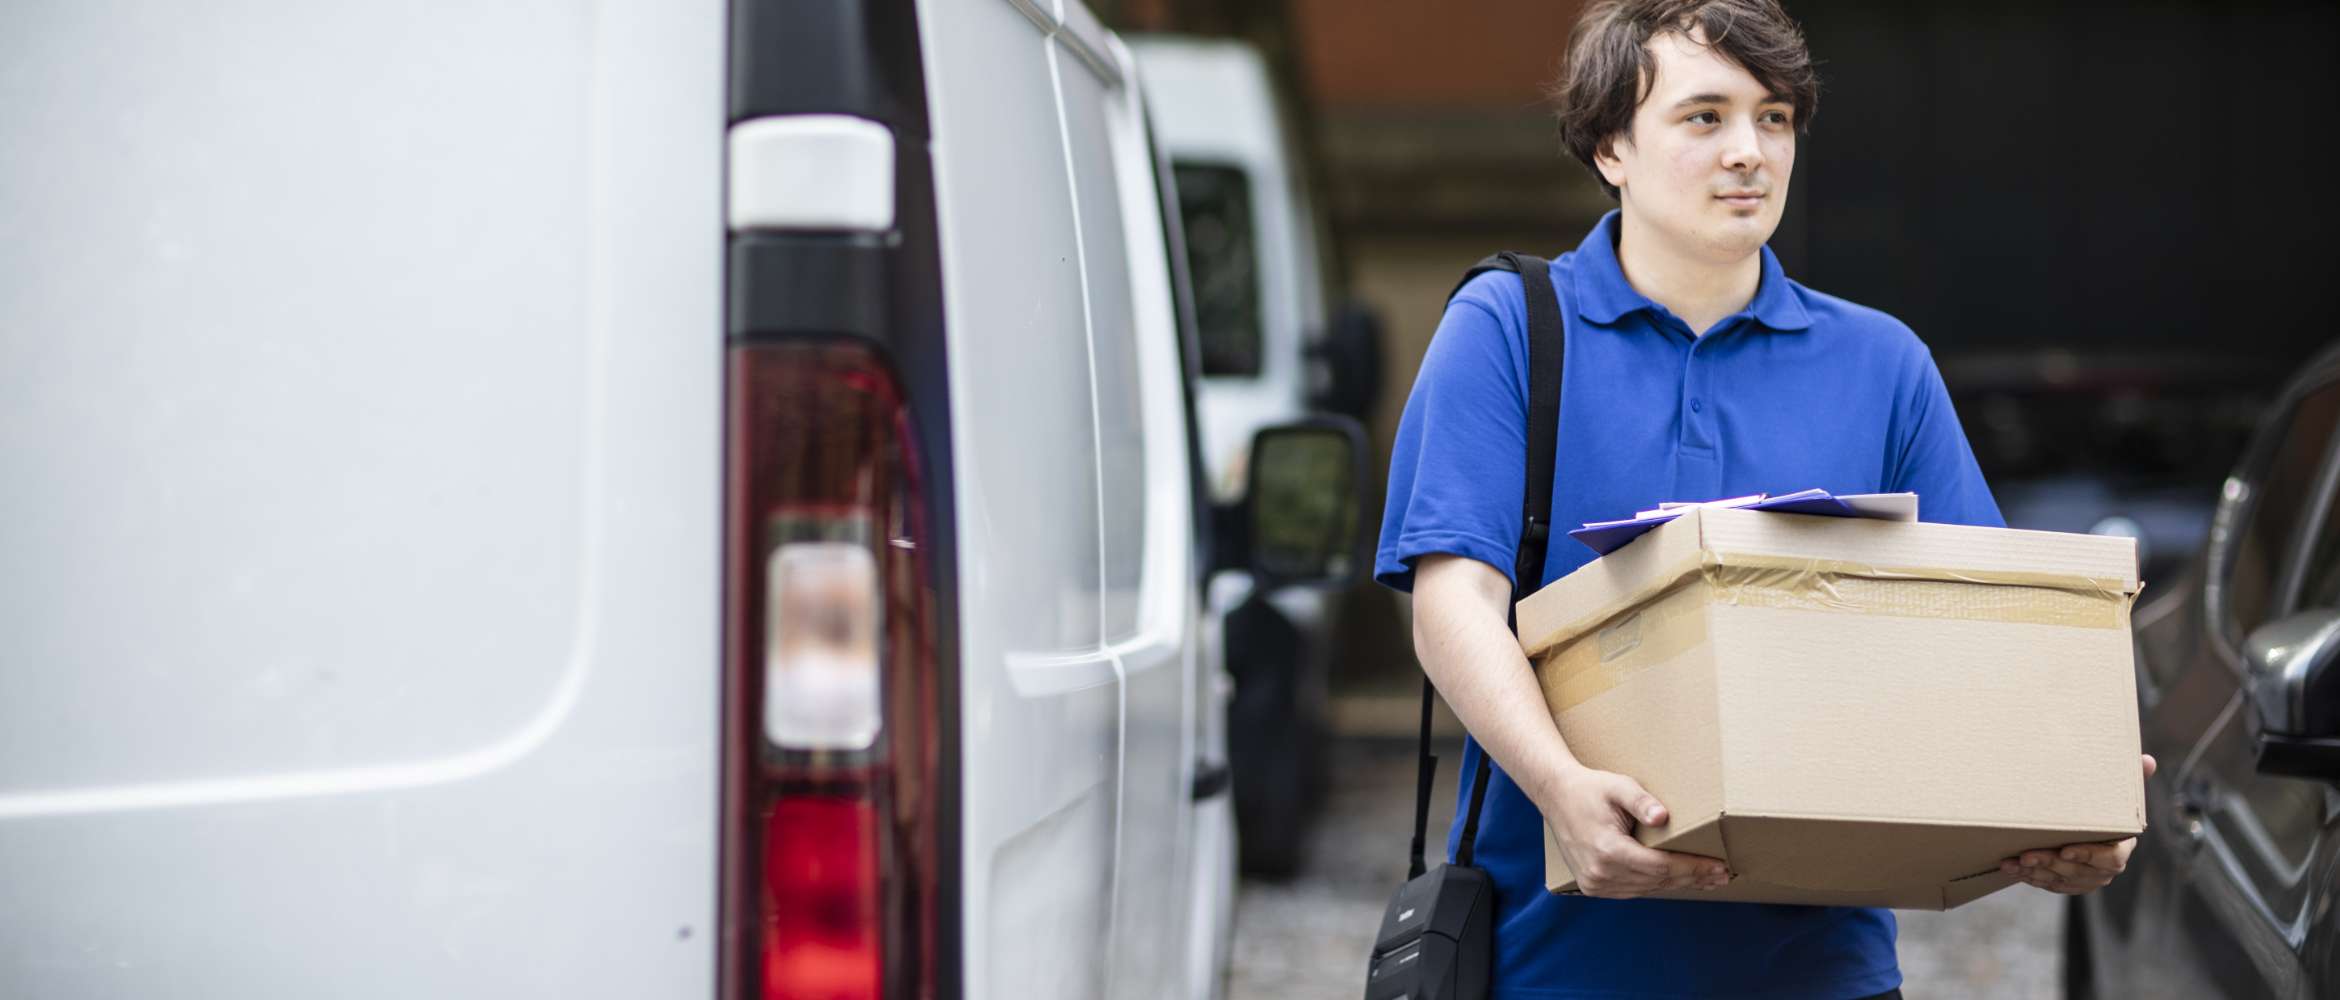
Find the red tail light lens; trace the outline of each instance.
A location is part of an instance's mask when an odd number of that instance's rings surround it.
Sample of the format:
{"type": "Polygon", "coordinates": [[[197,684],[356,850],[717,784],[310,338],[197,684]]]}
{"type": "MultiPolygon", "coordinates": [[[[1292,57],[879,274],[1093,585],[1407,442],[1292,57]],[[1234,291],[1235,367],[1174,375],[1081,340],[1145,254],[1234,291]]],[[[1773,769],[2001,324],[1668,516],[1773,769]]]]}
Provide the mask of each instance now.
{"type": "Polygon", "coordinates": [[[766,825],[763,900],[763,996],[792,1000],[870,1000],[881,996],[882,969],[875,808],[866,799],[807,796],[784,797],[774,805],[766,825]]]}
{"type": "Polygon", "coordinates": [[[856,343],[793,342],[736,344],[729,352],[724,699],[723,996],[812,1000],[929,997],[934,991],[937,712],[923,505],[907,406],[891,371],[872,350],[856,343]]]}

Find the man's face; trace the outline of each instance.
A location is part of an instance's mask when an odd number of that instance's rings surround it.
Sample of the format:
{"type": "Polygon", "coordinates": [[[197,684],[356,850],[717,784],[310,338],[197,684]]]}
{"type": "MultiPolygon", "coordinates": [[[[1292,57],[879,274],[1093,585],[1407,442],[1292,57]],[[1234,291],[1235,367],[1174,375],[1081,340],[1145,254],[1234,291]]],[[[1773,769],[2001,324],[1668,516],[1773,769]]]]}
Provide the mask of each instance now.
{"type": "Polygon", "coordinates": [[[1720,262],[1735,261],[1757,251],[1777,229],[1796,152],[1792,102],[1771,93],[1749,73],[1694,38],[1671,32],[1656,36],[1648,43],[1657,71],[1635,114],[1629,136],[1620,136],[1597,162],[1604,177],[1619,190],[1624,212],[1683,251],[1720,262]]]}

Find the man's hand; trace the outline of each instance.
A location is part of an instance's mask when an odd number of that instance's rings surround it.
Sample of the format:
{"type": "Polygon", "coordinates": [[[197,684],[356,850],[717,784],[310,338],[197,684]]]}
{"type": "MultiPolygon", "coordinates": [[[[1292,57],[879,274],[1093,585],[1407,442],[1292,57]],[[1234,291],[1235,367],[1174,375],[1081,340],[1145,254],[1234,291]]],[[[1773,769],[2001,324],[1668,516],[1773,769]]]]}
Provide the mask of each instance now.
{"type": "Polygon", "coordinates": [[[1433,554],[1422,557],[1415,578],[1415,648],[1426,672],[1480,745],[1518,781],[1555,832],[1562,855],[1586,895],[1623,898],[1676,889],[1719,886],[1729,878],[1721,861],[1646,848],[1630,836],[1636,822],[1662,826],[1668,820],[1664,807],[1635,781],[1622,775],[1588,769],[1569,754],[1544,703],[1533,672],[1505,621],[1511,591],[1509,576],[1492,566],[1463,556],[1433,554]]]}
{"type": "Polygon", "coordinates": [[[1558,841],[1560,851],[1583,894],[1601,898],[1627,898],[1688,888],[1711,889],[1727,884],[1730,876],[1722,862],[1693,855],[1651,849],[1638,843],[1631,834],[1636,822],[1662,826],[1669,818],[1665,807],[1634,780],[1621,774],[1574,766],[1556,775],[1552,788],[1536,800],[1558,841]]]}
{"type": "MultiPolygon", "coordinates": [[[[2046,890],[2075,896],[2102,888],[2123,871],[2136,843],[2136,838],[2132,837],[2113,843],[2088,843],[2068,845],[2056,850],[2028,851],[2017,857],[2001,861],[2001,872],[2018,875],[2026,883],[2046,890]]],[[[2157,771],[2157,761],[2150,755],[2142,755],[2143,774],[2149,779],[2157,771]]]]}

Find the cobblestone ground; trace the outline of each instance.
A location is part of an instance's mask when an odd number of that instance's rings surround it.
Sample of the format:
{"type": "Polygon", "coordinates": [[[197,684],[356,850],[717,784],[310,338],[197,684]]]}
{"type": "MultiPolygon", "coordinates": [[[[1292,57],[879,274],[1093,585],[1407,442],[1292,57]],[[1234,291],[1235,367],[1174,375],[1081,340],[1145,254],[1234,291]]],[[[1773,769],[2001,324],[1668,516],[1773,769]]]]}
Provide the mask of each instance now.
{"type": "MultiPolygon", "coordinates": [[[[1309,865],[1298,877],[1280,884],[1246,879],[1239,892],[1229,995],[1232,1000],[1309,1000],[1360,997],[1365,957],[1388,894],[1403,880],[1413,793],[1413,744],[1409,738],[1345,738],[1333,750],[1333,784],[1325,812],[1313,829],[1309,865]]],[[[1900,956],[1909,997],[2051,998],[2059,995],[2060,899],[2020,885],[1949,913],[1901,912],[1900,956]]],[[[1432,801],[1431,844],[1443,844],[1454,792],[1456,748],[1441,749],[1440,782],[1432,801]]]]}

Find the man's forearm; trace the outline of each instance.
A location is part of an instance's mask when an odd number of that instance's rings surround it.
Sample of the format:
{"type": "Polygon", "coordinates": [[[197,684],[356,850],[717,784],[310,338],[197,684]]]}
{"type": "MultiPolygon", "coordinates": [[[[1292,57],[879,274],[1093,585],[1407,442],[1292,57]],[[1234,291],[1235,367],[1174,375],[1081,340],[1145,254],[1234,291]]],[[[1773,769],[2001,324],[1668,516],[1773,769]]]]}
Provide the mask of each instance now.
{"type": "Polygon", "coordinates": [[[1579,767],[1546,710],[1540,687],[1506,621],[1510,588],[1503,574],[1477,561],[1455,556],[1430,556],[1419,566],[1415,589],[1414,637],[1416,652],[1427,674],[1468,730],[1541,809],[1550,801],[1567,774],[1579,767]]]}

